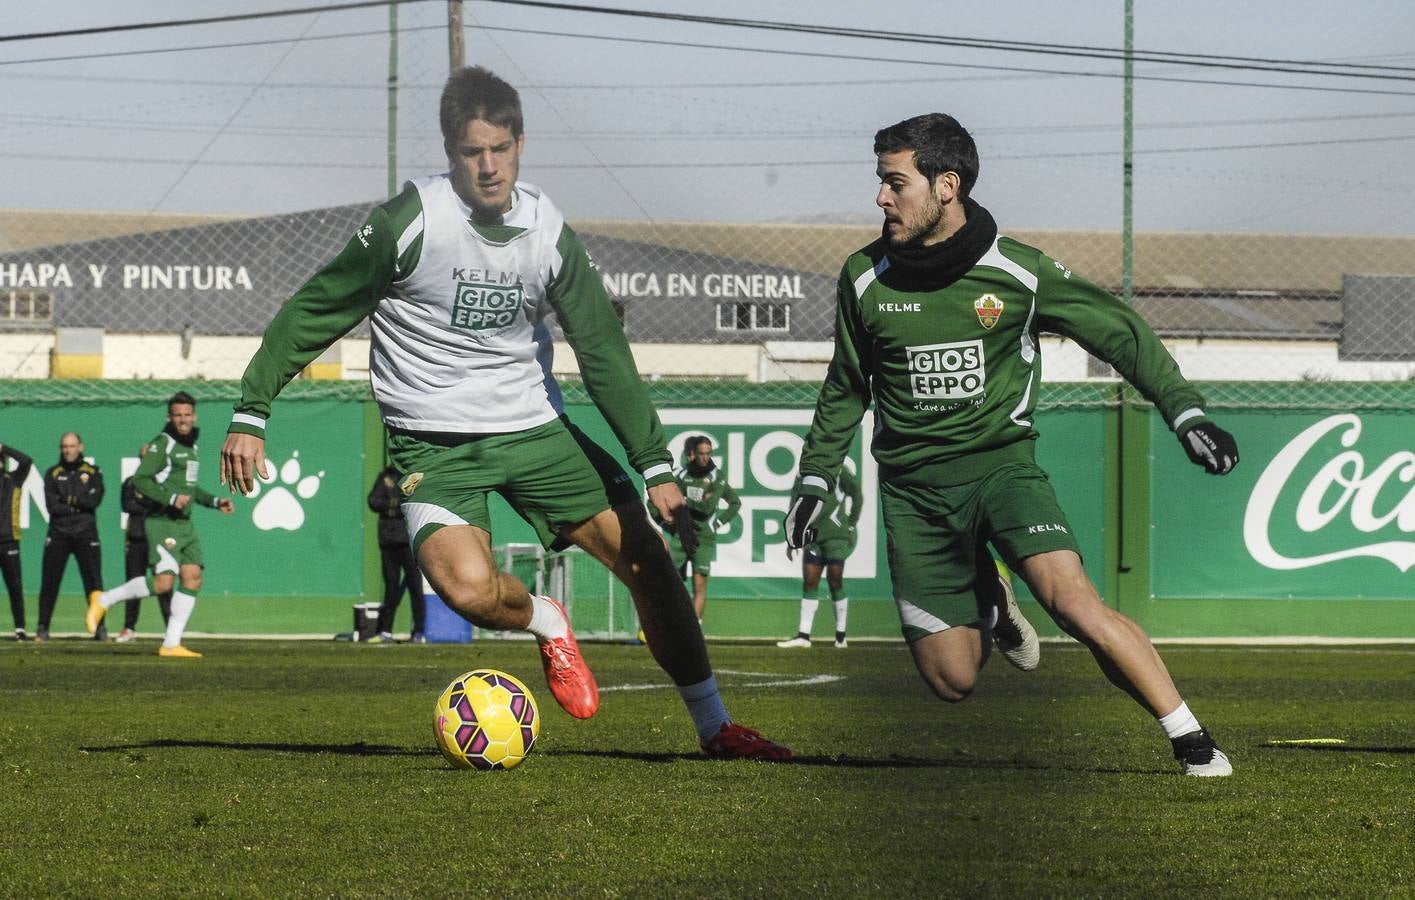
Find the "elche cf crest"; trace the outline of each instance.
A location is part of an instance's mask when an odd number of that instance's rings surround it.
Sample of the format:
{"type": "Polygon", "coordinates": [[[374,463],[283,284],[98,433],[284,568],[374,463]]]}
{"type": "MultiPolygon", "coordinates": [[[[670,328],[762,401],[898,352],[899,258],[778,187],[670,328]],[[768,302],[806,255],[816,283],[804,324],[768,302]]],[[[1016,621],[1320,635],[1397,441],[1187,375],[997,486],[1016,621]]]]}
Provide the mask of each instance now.
{"type": "Polygon", "coordinates": [[[1004,308],[1004,302],[993,294],[984,294],[974,301],[975,312],[981,325],[986,329],[991,330],[996,324],[1004,308]]]}

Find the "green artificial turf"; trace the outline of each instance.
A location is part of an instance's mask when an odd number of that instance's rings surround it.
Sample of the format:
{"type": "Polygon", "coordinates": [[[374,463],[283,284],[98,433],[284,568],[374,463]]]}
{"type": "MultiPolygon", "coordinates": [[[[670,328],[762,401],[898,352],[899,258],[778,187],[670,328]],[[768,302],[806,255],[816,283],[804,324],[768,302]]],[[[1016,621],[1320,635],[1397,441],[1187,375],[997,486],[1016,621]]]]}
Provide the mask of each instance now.
{"type": "Polygon", "coordinates": [[[1038,672],[1020,674],[995,656],[969,702],[949,707],[927,694],[900,643],[787,651],[765,646],[713,645],[713,658],[733,715],[796,749],[794,764],[722,763],[701,758],[683,706],[642,646],[586,645],[604,694],[597,718],[581,723],[558,710],[544,685],[533,643],[390,647],[306,642],[203,641],[201,661],[161,660],[152,641],[120,646],[58,640],[0,646],[0,894],[7,896],[540,896],[657,897],[1410,896],[1415,884],[1415,723],[1415,648],[1161,648],[1185,697],[1233,758],[1237,774],[1227,779],[1181,778],[1157,724],[1103,680],[1089,656],[1074,646],[1046,645],[1038,672]],[[441,688],[463,670],[486,666],[520,675],[537,695],[544,725],[532,755],[515,771],[454,771],[440,758],[432,736],[432,705],[441,688]],[[1345,744],[1268,746],[1268,741],[1339,737],[1345,744]]]}

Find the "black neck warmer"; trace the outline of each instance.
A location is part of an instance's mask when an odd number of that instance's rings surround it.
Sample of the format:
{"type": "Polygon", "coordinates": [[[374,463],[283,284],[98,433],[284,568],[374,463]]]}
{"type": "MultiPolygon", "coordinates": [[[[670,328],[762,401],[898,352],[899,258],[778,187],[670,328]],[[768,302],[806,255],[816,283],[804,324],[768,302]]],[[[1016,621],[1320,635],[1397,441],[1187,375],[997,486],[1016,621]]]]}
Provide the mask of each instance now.
{"type": "Polygon", "coordinates": [[[164,427],[163,432],[168,435],[177,443],[189,447],[194,446],[198,437],[199,429],[194,427],[188,435],[184,436],[180,435],[172,424],[169,423],[164,427]]]}
{"type": "Polygon", "coordinates": [[[988,211],[969,197],[963,201],[967,221],[961,229],[942,242],[929,246],[913,243],[899,247],[885,245],[890,267],[881,277],[881,281],[888,284],[890,272],[895,272],[913,288],[931,291],[945,288],[966,274],[991,247],[997,235],[997,225],[988,211]]]}
{"type": "Polygon", "coordinates": [[[688,474],[694,477],[702,477],[708,475],[716,467],[714,462],[710,461],[706,466],[698,466],[694,461],[690,461],[685,464],[685,469],[688,474]]]}

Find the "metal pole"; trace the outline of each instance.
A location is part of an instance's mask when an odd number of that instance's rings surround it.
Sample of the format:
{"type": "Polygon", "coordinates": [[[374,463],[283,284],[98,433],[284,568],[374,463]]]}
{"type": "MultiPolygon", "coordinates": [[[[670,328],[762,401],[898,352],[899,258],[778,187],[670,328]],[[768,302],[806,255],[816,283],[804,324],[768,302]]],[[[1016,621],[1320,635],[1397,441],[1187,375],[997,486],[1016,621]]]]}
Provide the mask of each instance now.
{"type": "Polygon", "coordinates": [[[1133,78],[1134,0],[1125,0],[1124,11],[1124,38],[1125,56],[1124,60],[1123,159],[1123,213],[1122,236],[1122,298],[1127,305],[1133,304],[1133,78]]]}
{"type": "Polygon", "coordinates": [[[448,11],[449,71],[455,71],[463,67],[465,63],[463,22],[463,9],[462,0],[448,0],[448,11]]]}
{"type": "Polygon", "coordinates": [[[389,198],[397,194],[397,97],[399,36],[398,31],[398,9],[396,3],[389,3],[389,66],[387,84],[387,189],[389,198]]]}

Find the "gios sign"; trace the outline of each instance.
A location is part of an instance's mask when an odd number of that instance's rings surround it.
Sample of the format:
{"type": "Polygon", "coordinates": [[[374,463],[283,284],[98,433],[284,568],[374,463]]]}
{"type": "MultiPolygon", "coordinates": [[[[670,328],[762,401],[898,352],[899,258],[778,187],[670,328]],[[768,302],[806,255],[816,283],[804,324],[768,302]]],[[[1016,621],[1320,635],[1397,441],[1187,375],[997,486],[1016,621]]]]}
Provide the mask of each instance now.
{"type": "Polygon", "coordinates": [[[1245,544],[1253,559],[1266,568],[1277,570],[1305,569],[1361,556],[1385,560],[1403,573],[1415,566],[1415,452],[1401,448],[1383,458],[1359,447],[1364,422],[1352,413],[1327,417],[1301,432],[1276,454],[1257,481],[1246,508],[1243,532],[1245,544]],[[1333,453],[1332,438],[1342,449],[1333,453]]]}
{"type": "MultiPolygon", "coordinates": [[[[718,538],[713,577],[801,579],[801,561],[786,559],[782,520],[788,506],[804,439],[813,415],[810,410],[694,409],[660,409],[675,467],[682,464],[681,453],[686,437],[705,433],[714,443],[714,459],[743,503],[738,518],[718,538]]],[[[860,477],[862,501],[858,544],[846,563],[846,578],[874,578],[877,574],[877,530],[878,480],[875,462],[865,449],[860,436],[872,433],[872,414],[866,414],[850,452],[860,477]]]]}

